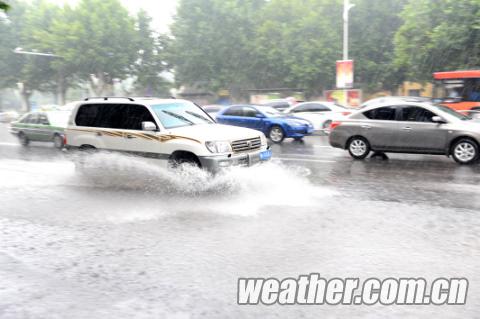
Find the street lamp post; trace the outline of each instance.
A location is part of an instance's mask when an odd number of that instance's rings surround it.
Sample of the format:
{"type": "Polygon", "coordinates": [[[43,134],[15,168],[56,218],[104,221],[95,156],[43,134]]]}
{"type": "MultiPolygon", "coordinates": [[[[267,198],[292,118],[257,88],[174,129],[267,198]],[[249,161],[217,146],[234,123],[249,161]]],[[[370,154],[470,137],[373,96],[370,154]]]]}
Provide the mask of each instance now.
{"type": "MultiPolygon", "coordinates": [[[[26,51],[22,48],[18,47],[12,51],[17,54],[29,55],[40,56],[47,58],[60,59],[64,59],[64,57],[59,55],[48,53],[38,52],[35,50],[30,51],[26,51]]],[[[63,96],[64,87],[62,70],[60,68],[58,71],[57,96],[56,98],[57,102],[55,103],[63,104],[65,103],[63,96]]]]}
{"type": "Polygon", "coordinates": [[[63,58],[62,56],[49,53],[45,53],[34,51],[26,51],[19,47],[12,51],[17,54],[32,55],[48,57],[55,58],[63,58]]]}
{"type": "Polygon", "coordinates": [[[355,6],[354,4],[350,4],[350,0],[344,0],[344,5],[343,18],[344,24],[343,45],[343,60],[348,60],[349,56],[349,11],[355,6]]]}

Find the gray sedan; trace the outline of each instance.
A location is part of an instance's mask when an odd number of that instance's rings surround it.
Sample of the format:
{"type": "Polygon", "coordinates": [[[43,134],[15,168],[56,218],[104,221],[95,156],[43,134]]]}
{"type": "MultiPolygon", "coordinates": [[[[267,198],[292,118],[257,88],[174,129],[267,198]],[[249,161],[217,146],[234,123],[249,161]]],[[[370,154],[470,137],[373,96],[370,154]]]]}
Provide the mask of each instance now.
{"type": "Polygon", "coordinates": [[[371,151],[383,152],[427,154],[452,156],[455,161],[461,164],[471,164],[479,160],[480,123],[445,106],[435,104],[418,99],[399,98],[394,101],[386,101],[370,105],[348,117],[344,120],[335,122],[331,124],[330,144],[334,147],[346,149],[354,159],[365,159],[371,151]]]}

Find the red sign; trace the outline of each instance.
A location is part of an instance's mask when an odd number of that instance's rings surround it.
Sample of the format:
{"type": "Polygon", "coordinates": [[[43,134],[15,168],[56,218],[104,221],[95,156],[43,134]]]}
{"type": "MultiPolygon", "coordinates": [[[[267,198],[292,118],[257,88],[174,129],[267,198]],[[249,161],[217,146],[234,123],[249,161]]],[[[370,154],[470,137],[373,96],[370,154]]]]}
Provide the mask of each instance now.
{"type": "Polygon", "coordinates": [[[330,102],[335,102],[341,105],[353,107],[359,107],[362,102],[362,91],[357,89],[351,90],[333,90],[325,91],[325,98],[330,102]]]}
{"type": "Polygon", "coordinates": [[[353,87],[354,79],[354,64],[353,60],[342,60],[336,62],[336,86],[340,89],[351,88],[353,87]]]}

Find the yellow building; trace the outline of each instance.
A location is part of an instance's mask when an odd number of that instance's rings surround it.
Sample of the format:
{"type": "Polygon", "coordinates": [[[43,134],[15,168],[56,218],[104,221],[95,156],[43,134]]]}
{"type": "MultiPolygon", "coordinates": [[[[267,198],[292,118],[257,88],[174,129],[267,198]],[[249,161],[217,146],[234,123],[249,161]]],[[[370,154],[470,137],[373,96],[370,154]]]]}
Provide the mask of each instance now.
{"type": "Polygon", "coordinates": [[[432,97],[433,95],[433,84],[431,83],[421,83],[405,81],[397,90],[396,95],[401,96],[407,96],[428,97],[432,97]]]}

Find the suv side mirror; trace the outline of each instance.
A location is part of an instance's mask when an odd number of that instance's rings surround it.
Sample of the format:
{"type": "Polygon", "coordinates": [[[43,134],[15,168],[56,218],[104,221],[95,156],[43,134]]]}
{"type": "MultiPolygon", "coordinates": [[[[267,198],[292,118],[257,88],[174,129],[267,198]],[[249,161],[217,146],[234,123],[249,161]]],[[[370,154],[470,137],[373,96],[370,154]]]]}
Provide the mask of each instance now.
{"type": "Polygon", "coordinates": [[[432,122],[439,124],[446,124],[447,122],[446,120],[439,116],[436,116],[432,117],[432,122]]]}
{"type": "Polygon", "coordinates": [[[148,121],[144,121],[146,122],[142,122],[142,130],[145,131],[157,131],[157,127],[155,123],[148,121]]]}
{"type": "Polygon", "coordinates": [[[257,118],[265,118],[265,116],[264,115],[260,113],[256,113],[255,116],[257,118]]]}

